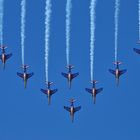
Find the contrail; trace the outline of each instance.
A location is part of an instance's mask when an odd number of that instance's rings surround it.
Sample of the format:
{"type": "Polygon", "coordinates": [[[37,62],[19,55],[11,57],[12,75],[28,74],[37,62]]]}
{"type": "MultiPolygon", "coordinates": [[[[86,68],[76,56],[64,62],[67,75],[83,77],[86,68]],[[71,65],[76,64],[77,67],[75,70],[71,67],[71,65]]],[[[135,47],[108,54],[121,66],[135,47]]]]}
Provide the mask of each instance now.
{"type": "Polygon", "coordinates": [[[45,15],[45,68],[46,76],[46,80],[47,82],[49,78],[48,77],[48,65],[49,51],[49,46],[50,32],[50,27],[51,13],[51,0],[46,0],[45,15]]]}
{"type": "Polygon", "coordinates": [[[118,57],[118,31],[119,17],[119,13],[120,9],[119,8],[120,4],[120,0],[116,0],[115,3],[115,18],[114,16],[115,20],[115,61],[117,61],[118,57]]]}
{"type": "Polygon", "coordinates": [[[138,8],[139,10],[139,14],[138,12],[139,16],[139,41],[140,39],[140,0],[139,1],[138,8]]]}
{"type": "Polygon", "coordinates": [[[22,59],[22,63],[24,66],[24,55],[25,41],[25,23],[26,9],[26,0],[22,0],[21,3],[21,47],[22,59]]]}
{"type": "Polygon", "coordinates": [[[71,15],[72,1],[71,0],[67,0],[66,7],[66,56],[67,64],[68,66],[70,62],[69,58],[70,60],[70,31],[71,19],[71,15]]]}
{"type": "Polygon", "coordinates": [[[90,66],[91,76],[91,80],[93,80],[94,66],[94,55],[95,41],[95,32],[96,26],[95,22],[96,16],[96,5],[97,1],[95,0],[91,0],[90,7],[90,66]]]}
{"type": "Polygon", "coordinates": [[[3,43],[3,22],[4,8],[4,0],[0,0],[0,44],[2,47],[3,43]]]}

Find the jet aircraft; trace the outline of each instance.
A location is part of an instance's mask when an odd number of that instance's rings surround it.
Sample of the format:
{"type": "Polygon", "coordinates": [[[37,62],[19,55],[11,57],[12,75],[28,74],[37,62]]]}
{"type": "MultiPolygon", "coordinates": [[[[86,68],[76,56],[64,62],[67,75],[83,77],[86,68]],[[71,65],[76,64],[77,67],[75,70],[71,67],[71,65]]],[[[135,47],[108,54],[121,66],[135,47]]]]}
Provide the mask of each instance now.
{"type": "Polygon", "coordinates": [[[41,89],[41,93],[42,92],[47,95],[48,99],[48,105],[50,105],[51,100],[51,96],[59,90],[55,89],[53,90],[49,87],[54,83],[52,82],[46,82],[47,86],[47,89],[41,89]]]}
{"type": "Polygon", "coordinates": [[[63,74],[61,75],[68,79],[69,89],[71,88],[71,83],[73,78],[77,77],[79,74],[80,73],[72,73],[71,70],[75,67],[71,65],[66,66],[67,70],[68,68],[68,73],[62,73],[64,72],[60,73],[63,74]]]}
{"type": "Polygon", "coordinates": [[[22,65],[21,68],[23,69],[23,73],[21,73],[17,72],[17,75],[23,79],[24,83],[24,88],[28,87],[27,86],[27,80],[34,75],[33,71],[32,73],[27,73],[27,68],[29,68],[29,66],[27,65],[22,65]]]}
{"type": "Polygon", "coordinates": [[[92,97],[94,100],[94,105],[96,101],[96,95],[102,91],[104,89],[102,88],[96,89],[96,84],[98,81],[93,80],[92,82],[91,80],[92,86],[92,88],[91,89],[87,88],[85,88],[86,91],[90,93],[91,93],[92,97]]]}
{"type": "Polygon", "coordinates": [[[79,111],[81,108],[81,106],[75,107],[74,106],[74,102],[77,100],[73,99],[69,99],[71,100],[67,100],[71,103],[71,106],[70,107],[64,106],[64,109],[68,111],[69,112],[70,112],[71,120],[73,123],[74,119],[74,116],[75,112],[79,111]]]}
{"type": "Polygon", "coordinates": [[[1,46],[0,48],[2,51],[2,55],[1,53],[0,58],[3,64],[3,69],[5,69],[5,64],[8,58],[9,59],[12,55],[12,53],[8,54],[6,54],[5,49],[8,47],[1,46]]]}
{"type": "Polygon", "coordinates": [[[119,65],[123,63],[118,61],[113,63],[116,65],[116,69],[115,70],[109,69],[109,72],[113,74],[114,76],[115,74],[116,82],[117,87],[119,84],[119,79],[122,74],[126,73],[127,70],[125,69],[121,70],[119,69],[119,65]]]}

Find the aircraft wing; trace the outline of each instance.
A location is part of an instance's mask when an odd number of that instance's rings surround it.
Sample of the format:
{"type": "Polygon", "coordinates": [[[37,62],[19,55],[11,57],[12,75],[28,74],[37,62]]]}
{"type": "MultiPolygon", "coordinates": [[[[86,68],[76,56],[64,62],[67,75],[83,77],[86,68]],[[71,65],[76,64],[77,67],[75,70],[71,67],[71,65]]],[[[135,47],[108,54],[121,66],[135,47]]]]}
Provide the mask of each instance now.
{"type": "Polygon", "coordinates": [[[47,94],[46,91],[47,90],[41,89],[41,93],[42,92],[45,94],[47,94]]]}
{"type": "Polygon", "coordinates": [[[124,74],[127,70],[125,69],[120,71],[120,75],[124,74]]]}
{"type": "Polygon", "coordinates": [[[109,72],[115,75],[116,75],[116,71],[111,69],[109,69],[109,72]]]}
{"type": "Polygon", "coordinates": [[[92,89],[85,88],[86,91],[90,93],[92,93],[92,89]]]}
{"type": "Polygon", "coordinates": [[[57,92],[59,90],[57,89],[53,89],[55,90],[51,90],[51,94],[53,94],[57,92]]]}
{"type": "Polygon", "coordinates": [[[79,74],[80,73],[76,73],[72,74],[72,79],[78,76],[79,74]]]}
{"type": "Polygon", "coordinates": [[[12,53],[6,55],[6,59],[9,59],[12,55],[12,53]]]}
{"type": "Polygon", "coordinates": [[[62,72],[62,74],[61,72],[62,76],[65,76],[63,77],[68,78],[68,74],[62,72]]]}
{"type": "Polygon", "coordinates": [[[68,107],[64,106],[64,109],[68,111],[69,113],[70,111],[70,107],[68,107]]]}
{"type": "Polygon", "coordinates": [[[29,74],[27,74],[27,79],[33,76],[35,74],[33,72],[29,74]]]}
{"type": "Polygon", "coordinates": [[[22,73],[18,73],[17,71],[17,75],[22,78],[23,78],[23,74],[22,73]]]}
{"type": "Polygon", "coordinates": [[[136,53],[140,54],[140,49],[133,48],[133,49],[136,53]]]}
{"type": "Polygon", "coordinates": [[[100,88],[96,90],[96,92],[97,94],[101,92],[103,89],[104,88],[100,88]]]}
{"type": "Polygon", "coordinates": [[[76,112],[80,110],[81,108],[81,106],[76,107],[74,108],[74,112],[76,112]]]}

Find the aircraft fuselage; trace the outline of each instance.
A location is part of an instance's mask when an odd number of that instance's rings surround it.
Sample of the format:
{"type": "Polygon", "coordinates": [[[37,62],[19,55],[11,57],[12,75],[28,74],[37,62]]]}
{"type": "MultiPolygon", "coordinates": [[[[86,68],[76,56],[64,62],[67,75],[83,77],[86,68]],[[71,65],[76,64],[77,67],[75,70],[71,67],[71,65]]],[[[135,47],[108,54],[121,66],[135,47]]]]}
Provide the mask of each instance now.
{"type": "Polygon", "coordinates": [[[2,61],[4,64],[6,60],[6,56],[3,52],[2,57],[2,61]]]}
{"type": "Polygon", "coordinates": [[[71,81],[72,80],[72,76],[71,73],[68,73],[68,81],[71,81]]]}
{"type": "Polygon", "coordinates": [[[24,81],[27,80],[27,73],[24,72],[23,75],[23,79],[24,81]]]}
{"type": "Polygon", "coordinates": [[[92,90],[92,94],[95,98],[96,94],[96,89],[94,87],[92,90]]]}

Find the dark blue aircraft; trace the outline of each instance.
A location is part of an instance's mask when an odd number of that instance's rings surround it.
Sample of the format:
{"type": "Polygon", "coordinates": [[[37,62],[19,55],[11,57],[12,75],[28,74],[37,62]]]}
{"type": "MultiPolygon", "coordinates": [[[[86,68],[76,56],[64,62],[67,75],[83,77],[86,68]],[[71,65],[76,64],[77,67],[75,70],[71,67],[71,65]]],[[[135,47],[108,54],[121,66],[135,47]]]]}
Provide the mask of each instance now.
{"type": "Polygon", "coordinates": [[[75,107],[74,106],[74,102],[77,100],[73,99],[69,99],[71,100],[67,100],[71,103],[71,106],[70,107],[64,106],[64,109],[68,111],[69,113],[70,111],[71,120],[73,123],[74,119],[74,113],[80,110],[81,108],[81,106],[75,107]]]}
{"type": "Polygon", "coordinates": [[[54,82],[48,82],[46,83],[47,85],[47,89],[41,89],[41,93],[42,92],[47,95],[48,99],[48,105],[50,105],[51,100],[51,96],[59,90],[56,89],[52,90],[51,88],[50,90],[50,85],[54,84],[52,83],[54,82]]]}
{"type": "Polygon", "coordinates": [[[29,66],[28,65],[24,65],[22,66],[21,66],[23,70],[23,73],[21,73],[17,72],[17,75],[23,79],[24,83],[24,88],[28,87],[27,86],[27,80],[34,75],[33,71],[32,73],[27,73],[27,68],[29,68],[29,66]]]}
{"type": "Polygon", "coordinates": [[[68,73],[62,73],[64,72],[60,73],[63,74],[61,75],[68,79],[69,89],[71,88],[71,83],[73,78],[77,77],[79,74],[80,73],[72,73],[71,70],[75,67],[71,65],[66,66],[67,70],[68,68],[68,73]]]}
{"type": "Polygon", "coordinates": [[[126,69],[122,70],[119,69],[119,65],[123,63],[118,61],[113,63],[116,65],[116,69],[115,70],[109,69],[109,72],[113,74],[114,76],[115,74],[116,82],[117,87],[119,84],[119,78],[122,74],[126,73],[127,70],[126,69]]]}
{"type": "Polygon", "coordinates": [[[8,58],[9,59],[12,55],[12,53],[8,54],[6,54],[5,49],[8,47],[1,46],[0,48],[2,51],[2,55],[1,53],[0,58],[3,64],[3,69],[5,69],[5,64],[8,58]]]}
{"type": "Polygon", "coordinates": [[[93,80],[95,81],[91,81],[92,85],[92,88],[91,89],[87,88],[85,88],[86,91],[90,93],[91,93],[92,97],[94,100],[94,105],[96,101],[96,95],[102,91],[104,89],[102,88],[96,89],[96,86],[95,86],[97,82],[98,81],[93,80]]]}

